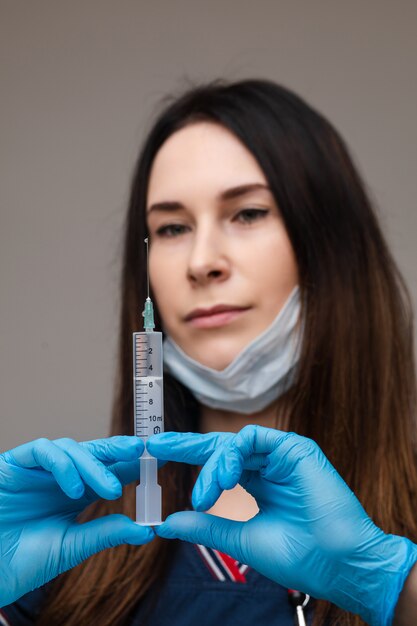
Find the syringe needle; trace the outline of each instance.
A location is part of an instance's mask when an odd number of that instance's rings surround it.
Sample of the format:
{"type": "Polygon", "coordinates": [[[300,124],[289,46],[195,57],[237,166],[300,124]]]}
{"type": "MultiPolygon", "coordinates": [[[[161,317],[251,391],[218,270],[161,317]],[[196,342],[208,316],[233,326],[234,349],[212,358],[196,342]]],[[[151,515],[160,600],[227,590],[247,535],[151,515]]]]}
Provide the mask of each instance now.
{"type": "Polygon", "coordinates": [[[151,331],[155,328],[154,317],[153,303],[149,296],[149,269],[148,246],[148,238],[145,238],[145,243],[147,247],[147,285],[148,295],[145,301],[144,311],[141,313],[144,318],[144,328],[146,332],[151,331]]]}
{"type": "Polygon", "coordinates": [[[144,239],[144,241],[146,245],[146,249],[147,265],[147,298],[149,299],[150,295],[149,297],[149,252],[148,237],[144,239]]]}

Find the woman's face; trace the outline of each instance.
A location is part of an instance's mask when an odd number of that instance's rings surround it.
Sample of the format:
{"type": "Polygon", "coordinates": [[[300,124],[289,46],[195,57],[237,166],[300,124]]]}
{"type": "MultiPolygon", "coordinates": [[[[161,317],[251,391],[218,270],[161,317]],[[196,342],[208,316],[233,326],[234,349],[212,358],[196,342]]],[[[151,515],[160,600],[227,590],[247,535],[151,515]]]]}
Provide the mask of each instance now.
{"type": "Polygon", "coordinates": [[[207,366],[217,370],[226,368],[242,349],[270,325],[279,312],[298,280],[296,261],[284,224],[262,171],[253,156],[234,134],[221,125],[210,122],[196,122],[172,134],[161,147],[154,160],[150,177],[147,201],[147,220],[150,237],[150,280],[165,330],[187,355],[207,366]],[[214,306],[224,310],[209,312],[214,306]]]}

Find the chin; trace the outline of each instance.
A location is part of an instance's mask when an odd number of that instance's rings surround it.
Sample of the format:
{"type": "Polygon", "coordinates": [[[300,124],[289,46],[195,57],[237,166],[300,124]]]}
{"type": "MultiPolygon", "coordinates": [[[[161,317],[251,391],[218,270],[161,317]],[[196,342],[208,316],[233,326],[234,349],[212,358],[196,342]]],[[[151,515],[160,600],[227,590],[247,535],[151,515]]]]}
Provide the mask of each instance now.
{"type": "Polygon", "coordinates": [[[211,345],[209,349],[203,351],[203,350],[194,351],[193,359],[205,366],[218,371],[223,370],[230,365],[240,350],[228,351],[217,349],[216,346],[211,345]]]}
{"type": "Polygon", "coordinates": [[[220,362],[218,358],[214,360],[210,360],[210,361],[205,360],[204,362],[200,361],[198,361],[207,367],[208,367],[217,371],[221,371],[227,368],[230,363],[231,363],[233,359],[221,361],[220,362]]]}

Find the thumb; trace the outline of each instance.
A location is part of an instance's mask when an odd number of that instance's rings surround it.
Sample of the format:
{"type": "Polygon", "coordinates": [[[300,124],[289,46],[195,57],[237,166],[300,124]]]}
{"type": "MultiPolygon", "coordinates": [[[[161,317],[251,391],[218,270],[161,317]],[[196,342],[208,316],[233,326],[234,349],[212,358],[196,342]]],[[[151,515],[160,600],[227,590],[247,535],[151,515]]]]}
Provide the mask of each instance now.
{"type": "Polygon", "coordinates": [[[156,536],[150,527],[137,525],[126,516],[119,514],[113,514],[81,524],[74,524],[68,531],[63,542],[61,559],[62,567],[61,572],[74,567],[92,555],[105,549],[123,544],[141,545],[150,542],[156,536]]]}
{"type": "Polygon", "coordinates": [[[167,539],[181,539],[188,542],[200,544],[216,549],[229,555],[238,560],[242,560],[241,540],[240,540],[244,523],[223,518],[209,514],[191,511],[186,511],[173,514],[168,517],[163,524],[155,528],[156,534],[167,539]]]}

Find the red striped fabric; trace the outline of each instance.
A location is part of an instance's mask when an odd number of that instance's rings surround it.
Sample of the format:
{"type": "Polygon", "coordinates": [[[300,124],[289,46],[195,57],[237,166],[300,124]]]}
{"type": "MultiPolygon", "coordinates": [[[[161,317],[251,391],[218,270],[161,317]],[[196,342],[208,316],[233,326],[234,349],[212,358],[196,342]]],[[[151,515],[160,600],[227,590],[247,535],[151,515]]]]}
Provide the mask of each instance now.
{"type": "Polygon", "coordinates": [[[201,558],[208,568],[213,578],[223,582],[230,580],[239,583],[247,583],[245,572],[249,569],[247,565],[243,564],[226,554],[214,549],[208,548],[197,543],[195,546],[200,555],[201,558]]]}
{"type": "Polygon", "coordinates": [[[235,581],[236,582],[246,583],[246,578],[239,568],[239,562],[228,555],[221,552],[216,551],[219,557],[223,559],[225,566],[228,567],[232,574],[235,581]]]}

